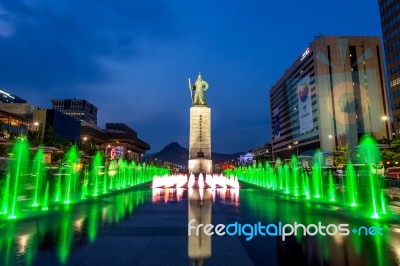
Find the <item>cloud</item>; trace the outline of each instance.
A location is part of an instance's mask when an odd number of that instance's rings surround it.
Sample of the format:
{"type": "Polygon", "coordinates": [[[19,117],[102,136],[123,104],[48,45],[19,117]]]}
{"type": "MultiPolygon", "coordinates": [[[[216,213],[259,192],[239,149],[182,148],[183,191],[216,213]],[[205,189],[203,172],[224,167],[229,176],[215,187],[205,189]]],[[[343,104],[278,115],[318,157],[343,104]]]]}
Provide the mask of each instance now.
{"type": "Polygon", "coordinates": [[[26,87],[33,88],[38,91],[47,91],[51,89],[74,89],[76,85],[102,83],[106,82],[112,73],[108,73],[99,62],[100,59],[126,60],[136,54],[136,41],[147,38],[156,39],[170,38],[171,33],[168,21],[171,21],[170,15],[162,1],[149,3],[145,1],[113,1],[99,0],[77,1],[24,1],[7,0],[0,3],[0,56],[1,60],[0,69],[0,86],[26,87]]]}

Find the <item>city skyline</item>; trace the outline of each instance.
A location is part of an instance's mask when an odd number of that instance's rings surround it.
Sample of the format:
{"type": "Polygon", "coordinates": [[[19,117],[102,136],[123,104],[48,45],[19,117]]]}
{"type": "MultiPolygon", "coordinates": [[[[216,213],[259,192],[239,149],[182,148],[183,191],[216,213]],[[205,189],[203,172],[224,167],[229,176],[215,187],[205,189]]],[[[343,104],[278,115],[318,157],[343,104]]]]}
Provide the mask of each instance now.
{"type": "Polygon", "coordinates": [[[378,1],[338,1],[329,4],[312,1],[307,4],[298,2],[268,4],[256,1],[244,4],[225,1],[217,3],[209,1],[194,4],[181,1],[170,3],[160,1],[152,5],[143,1],[127,4],[88,1],[84,3],[72,2],[47,3],[43,1],[4,1],[0,6],[0,53],[3,63],[0,68],[0,87],[40,107],[50,107],[52,98],[84,98],[99,107],[99,126],[103,128],[106,122],[124,122],[138,131],[141,137],[151,145],[151,152],[156,152],[172,141],[177,141],[183,146],[188,147],[189,109],[191,104],[187,78],[195,79],[199,71],[210,84],[207,98],[213,114],[213,128],[212,137],[213,149],[218,152],[230,152],[245,151],[270,141],[269,89],[317,35],[356,35],[381,36],[378,1]],[[358,23],[356,19],[357,15],[361,17],[368,15],[368,20],[358,23]],[[337,20],[345,10],[350,19],[337,20]]]}

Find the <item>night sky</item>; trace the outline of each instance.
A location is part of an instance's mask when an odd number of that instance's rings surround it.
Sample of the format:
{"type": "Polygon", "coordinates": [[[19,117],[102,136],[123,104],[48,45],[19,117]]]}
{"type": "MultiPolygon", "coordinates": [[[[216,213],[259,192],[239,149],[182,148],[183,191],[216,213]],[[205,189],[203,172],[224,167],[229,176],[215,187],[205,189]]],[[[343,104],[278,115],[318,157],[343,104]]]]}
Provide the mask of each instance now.
{"type": "Polygon", "coordinates": [[[195,79],[200,71],[210,87],[206,94],[208,103],[212,110],[212,149],[218,152],[229,152],[245,151],[270,141],[269,89],[317,35],[381,35],[378,0],[294,1],[227,1],[210,0],[196,1],[172,0],[158,1],[60,0],[34,1],[1,0],[0,8],[0,87],[39,107],[50,108],[52,98],[85,98],[98,107],[98,125],[103,128],[106,122],[124,122],[139,132],[139,137],[148,142],[152,148],[151,152],[156,152],[172,141],[178,141],[182,146],[188,147],[190,95],[187,78],[195,79]]]}

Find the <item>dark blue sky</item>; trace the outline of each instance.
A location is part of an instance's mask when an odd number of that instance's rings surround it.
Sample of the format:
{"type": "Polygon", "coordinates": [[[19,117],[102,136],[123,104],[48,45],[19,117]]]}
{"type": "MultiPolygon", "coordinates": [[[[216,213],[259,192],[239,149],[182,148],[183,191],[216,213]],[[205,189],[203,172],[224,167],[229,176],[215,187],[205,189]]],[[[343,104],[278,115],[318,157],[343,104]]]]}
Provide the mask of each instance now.
{"type": "Polygon", "coordinates": [[[269,89],[317,35],[381,35],[377,0],[297,1],[231,1],[225,0],[183,1],[157,1],[59,0],[34,1],[1,0],[0,5],[0,87],[23,98],[40,107],[50,107],[52,98],[85,98],[99,107],[99,126],[103,127],[106,122],[123,122],[137,130],[140,137],[151,144],[152,152],[156,152],[170,142],[177,141],[184,146],[188,147],[190,95],[186,78],[195,79],[200,70],[210,87],[206,98],[212,110],[212,145],[214,151],[223,152],[244,151],[270,141],[269,89]]]}

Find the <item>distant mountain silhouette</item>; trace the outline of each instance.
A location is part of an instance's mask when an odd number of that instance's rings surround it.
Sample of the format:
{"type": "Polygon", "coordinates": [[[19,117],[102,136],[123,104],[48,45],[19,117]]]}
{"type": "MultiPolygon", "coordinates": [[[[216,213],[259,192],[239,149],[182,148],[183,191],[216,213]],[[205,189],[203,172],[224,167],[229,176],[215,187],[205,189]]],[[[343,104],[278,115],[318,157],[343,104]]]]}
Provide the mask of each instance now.
{"type": "MultiPolygon", "coordinates": [[[[188,163],[189,151],[188,149],[183,147],[177,142],[172,142],[166,146],[160,151],[151,155],[145,157],[149,160],[153,160],[157,158],[157,160],[165,161],[184,166],[187,166],[188,163]]],[[[213,164],[219,164],[224,162],[233,160],[237,161],[239,157],[244,152],[240,152],[231,154],[216,153],[212,152],[212,158],[213,164]]]]}

